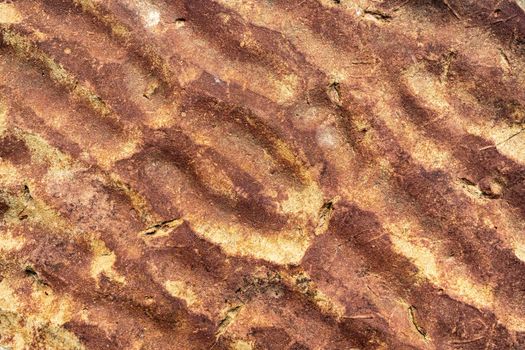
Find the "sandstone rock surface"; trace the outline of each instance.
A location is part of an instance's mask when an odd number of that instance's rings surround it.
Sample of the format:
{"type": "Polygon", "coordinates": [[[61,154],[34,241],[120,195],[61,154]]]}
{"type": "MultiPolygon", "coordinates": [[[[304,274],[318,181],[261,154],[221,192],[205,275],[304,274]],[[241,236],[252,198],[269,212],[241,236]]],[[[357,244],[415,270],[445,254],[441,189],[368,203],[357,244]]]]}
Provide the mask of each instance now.
{"type": "Polygon", "coordinates": [[[520,0],[20,0],[0,2],[0,349],[312,349],[525,349],[525,24],[524,2],[520,0]]]}

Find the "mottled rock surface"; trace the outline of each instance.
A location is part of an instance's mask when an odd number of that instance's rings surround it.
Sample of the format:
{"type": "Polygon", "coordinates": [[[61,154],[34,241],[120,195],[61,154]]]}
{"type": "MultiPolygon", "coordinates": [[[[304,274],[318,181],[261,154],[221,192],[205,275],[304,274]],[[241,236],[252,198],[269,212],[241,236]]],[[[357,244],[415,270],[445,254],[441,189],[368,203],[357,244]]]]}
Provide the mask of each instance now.
{"type": "Polygon", "coordinates": [[[0,2],[0,349],[312,349],[494,349],[525,349],[525,17],[523,0],[6,0],[0,2]]]}

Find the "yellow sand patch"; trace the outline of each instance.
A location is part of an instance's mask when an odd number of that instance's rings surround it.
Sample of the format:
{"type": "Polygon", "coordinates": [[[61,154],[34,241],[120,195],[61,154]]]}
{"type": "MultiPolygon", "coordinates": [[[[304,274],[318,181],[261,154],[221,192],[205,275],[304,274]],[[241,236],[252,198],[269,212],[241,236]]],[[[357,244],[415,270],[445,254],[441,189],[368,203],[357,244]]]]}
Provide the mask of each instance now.
{"type": "MultiPolygon", "coordinates": [[[[501,316],[500,321],[510,330],[517,332],[525,332],[525,321],[523,318],[517,317],[508,312],[503,312],[501,316]]],[[[502,307],[506,306],[503,303],[502,307]]]]}
{"type": "Polygon", "coordinates": [[[9,251],[18,250],[22,248],[24,244],[25,240],[21,237],[13,237],[12,233],[8,230],[5,230],[0,237],[0,251],[9,251]]]}
{"type": "Polygon", "coordinates": [[[14,292],[9,284],[7,279],[5,277],[0,283],[0,311],[16,312],[18,310],[19,304],[14,292]]]}
{"type": "Polygon", "coordinates": [[[94,256],[91,265],[91,277],[95,279],[98,284],[98,278],[100,274],[103,274],[110,279],[119,283],[125,283],[125,277],[121,275],[115,270],[113,266],[116,260],[116,256],[115,253],[108,249],[103,241],[98,239],[93,239],[91,243],[92,243],[92,249],[94,256]]]}
{"type": "Polygon", "coordinates": [[[285,214],[292,214],[301,218],[302,219],[315,218],[323,204],[323,198],[322,193],[316,185],[312,184],[301,190],[292,190],[287,193],[287,199],[280,203],[280,210],[285,214]]]}
{"type": "Polygon", "coordinates": [[[279,101],[285,102],[286,101],[291,101],[296,94],[296,91],[300,85],[300,80],[298,76],[294,74],[288,74],[280,80],[278,79],[272,79],[273,83],[276,87],[278,92],[277,96],[279,96],[279,101]]]}
{"type": "Polygon", "coordinates": [[[178,298],[184,300],[189,308],[196,305],[201,304],[196,295],[188,284],[182,281],[176,281],[170,280],[166,281],[164,285],[166,289],[173,297],[178,298]]]}
{"type": "Polygon", "coordinates": [[[17,169],[11,163],[4,161],[0,159],[0,183],[2,186],[9,187],[13,185],[18,184],[22,178],[19,173],[17,169]]]}
{"type": "Polygon", "coordinates": [[[19,23],[22,21],[22,17],[18,10],[17,10],[13,4],[5,3],[0,3],[0,24],[10,24],[19,23]]]}
{"type": "Polygon", "coordinates": [[[280,232],[278,236],[274,235],[269,236],[267,233],[261,233],[253,232],[253,228],[249,230],[235,224],[227,225],[223,225],[188,216],[188,221],[193,230],[199,235],[213,243],[219,245],[227,255],[246,256],[261,259],[279,264],[298,264],[309,246],[310,240],[301,230],[294,232],[280,232]]]}
{"type": "Polygon", "coordinates": [[[7,128],[7,117],[8,109],[6,105],[2,103],[1,99],[0,101],[0,136],[1,136],[6,132],[7,128]]]}
{"type": "Polygon", "coordinates": [[[506,133],[502,140],[497,143],[497,150],[503,154],[508,156],[513,159],[522,164],[525,164],[525,129],[521,129],[522,131],[517,127],[512,128],[514,129],[509,129],[508,133],[506,133]]]}
{"type": "Polygon", "coordinates": [[[66,297],[59,298],[55,296],[52,290],[47,286],[37,283],[33,284],[33,292],[30,294],[35,306],[32,311],[39,319],[43,319],[48,321],[54,325],[60,326],[69,321],[72,315],[71,308],[72,303],[70,299],[66,297]]]}
{"type": "Polygon", "coordinates": [[[243,340],[234,340],[230,346],[230,349],[233,350],[250,350],[254,349],[254,346],[252,342],[250,342],[243,340]]]}
{"type": "Polygon", "coordinates": [[[446,98],[446,93],[445,88],[440,81],[429,74],[425,74],[425,71],[422,65],[413,65],[405,72],[405,77],[410,88],[415,95],[423,98],[426,105],[431,108],[444,112],[451,107],[446,98]]]}
{"type": "Polygon", "coordinates": [[[525,242],[515,242],[514,245],[514,252],[517,257],[521,260],[525,262],[525,242]]]}
{"type": "Polygon", "coordinates": [[[439,280],[440,273],[434,256],[431,251],[423,247],[417,246],[409,241],[400,237],[395,235],[391,235],[390,238],[397,252],[411,259],[418,268],[421,274],[425,277],[433,281],[439,280]]]}
{"type": "Polygon", "coordinates": [[[177,119],[181,118],[180,113],[178,109],[178,105],[175,103],[171,103],[163,105],[156,109],[155,113],[148,113],[147,121],[146,122],[148,126],[154,129],[167,128],[172,126],[176,124],[177,119]]]}

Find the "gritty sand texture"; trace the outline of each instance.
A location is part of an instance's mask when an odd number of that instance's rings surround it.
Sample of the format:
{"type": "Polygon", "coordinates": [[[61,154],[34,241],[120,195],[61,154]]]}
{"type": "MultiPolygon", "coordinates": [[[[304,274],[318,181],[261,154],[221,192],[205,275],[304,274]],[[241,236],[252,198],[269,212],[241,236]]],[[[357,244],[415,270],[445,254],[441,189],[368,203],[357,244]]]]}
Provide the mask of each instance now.
{"type": "Polygon", "coordinates": [[[523,0],[5,0],[0,2],[0,349],[195,349],[272,350],[431,349],[488,350],[525,349],[525,24],[523,0]]]}

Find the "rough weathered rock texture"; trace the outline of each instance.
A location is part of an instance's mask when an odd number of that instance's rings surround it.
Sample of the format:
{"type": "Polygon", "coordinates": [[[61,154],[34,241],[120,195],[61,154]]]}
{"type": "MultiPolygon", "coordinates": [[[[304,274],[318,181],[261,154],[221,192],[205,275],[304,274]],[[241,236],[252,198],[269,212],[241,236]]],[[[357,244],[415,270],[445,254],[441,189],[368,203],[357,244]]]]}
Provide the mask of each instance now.
{"type": "Polygon", "coordinates": [[[525,349],[525,17],[521,0],[133,0],[15,0],[0,1],[0,347],[18,349],[525,349]]]}

